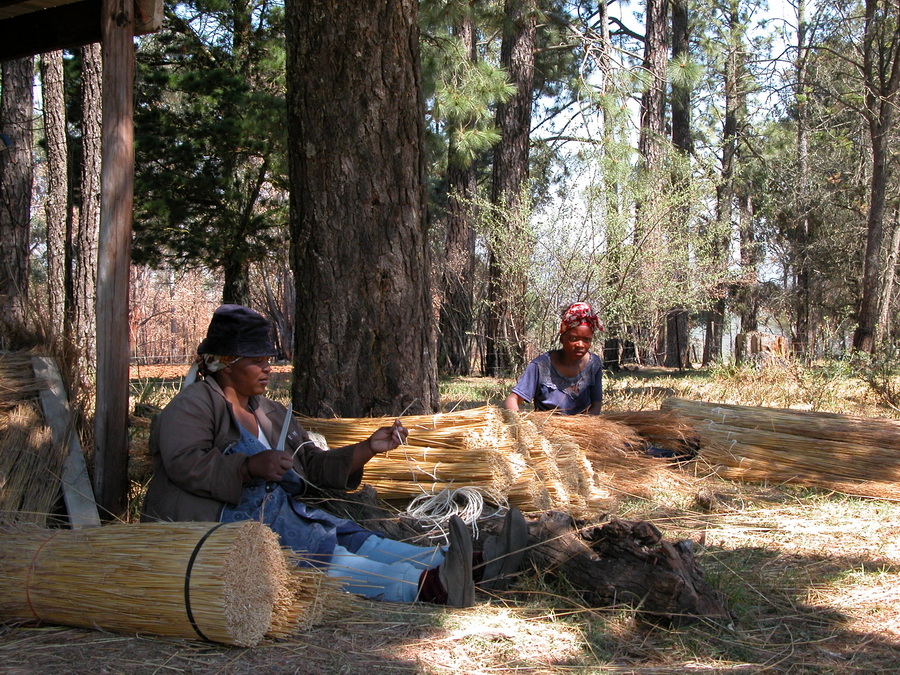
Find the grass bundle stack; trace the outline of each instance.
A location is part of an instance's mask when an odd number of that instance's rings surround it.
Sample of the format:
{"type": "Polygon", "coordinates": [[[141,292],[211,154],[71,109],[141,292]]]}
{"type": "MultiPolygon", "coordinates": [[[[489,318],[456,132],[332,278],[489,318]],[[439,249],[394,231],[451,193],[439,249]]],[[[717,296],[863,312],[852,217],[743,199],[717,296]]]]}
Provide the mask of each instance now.
{"type": "Polygon", "coordinates": [[[640,411],[610,411],[600,413],[603,419],[625,425],[638,434],[645,443],[672,451],[677,455],[689,456],[694,454],[699,444],[699,440],[695,429],[689,420],[673,411],[644,410],[640,411]]]}
{"type": "MultiPolygon", "coordinates": [[[[555,444],[574,443],[584,451],[586,458],[593,470],[592,481],[594,496],[593,501],[599,505],[608,504],[612,495],[647,498],[657,488],[692,491],[691,482],[679,472],[672,470],[667,462],[642,454],[648,443],[636,429],[626,424],[602,416],[580,415],[567,416],[549,412],[534,412],[528,414],[542,434],[555,444]]],[[[657,437],[674,437],[674,432],[665,432],[665,419],[659,418],[655,424],[657,437]]],[[[649,416],[644,416],[644,429],[649,428],[649,416]]]]}
{"type": "Polygon", "coordinates": [[[77,530],[51,530],[22,527],[4,530],[0,543],[0,615],[7,619],[31,620],[132,633],[143,633],[213,641],[240,646],[256,646],[265,636],[282,637],[316,619],[321,611],[321,596],[332,592],[324,574],[314,569],[295,567],[280,546],[276,535],[267,527],[254,521],[228,524],[202,523],[152,523],[136,525],[115,525],[77,530]]]}
{"type": "Polygon", "coordinates": [[[0,524],[27,523],[45,526],[60,493],[60,477],[67,450],[62,446],[53,442],[51,431],[43,423],[43,419],[33,404],[23,404],[6,411],[0,415],[0,524]]]}
{"type": "Polygon", "coordinates": [[[861,496],[900,500],[900,422],[827,413],[709,403],[672,398],[664,401],[662,408],[675,411],[693,421],[701,443],[699,458],[711,466],[722,477],[750,482],[777,481],[824,488],[861,496]]]}
{"type": "MultiPolygon", "coordinates": [[[[375,487],[380,498],[390,502],[407,501],[422,494],[437,493],[444,489],[467,486],[478,487],[501,504],[512,487],[517,484],[523,468],[521,464],[509,458],[516,452],[515,443],[496,408],[485,406],[451,413],[403,417],[403,423],[410,432],[406,444],[392,451],[374,458],[366,465],[365,482],[375,487]]],[[[326,419],[302,417],[297,419],[303,427],[324,436],[330,448],[365,441],[377,428],[391,425],[395,418],[344,418],[326,419]]]]}

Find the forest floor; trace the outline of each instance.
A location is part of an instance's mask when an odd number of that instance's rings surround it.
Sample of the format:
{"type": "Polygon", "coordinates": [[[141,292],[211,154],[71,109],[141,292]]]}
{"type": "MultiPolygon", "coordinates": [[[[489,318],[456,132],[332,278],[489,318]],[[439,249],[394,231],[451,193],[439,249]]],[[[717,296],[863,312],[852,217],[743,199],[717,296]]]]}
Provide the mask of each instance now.
{"type": "MultiPolygon", "coordinates": [[[[900,673],[900,504],[793,486],[740,484],[703,476],[702,485],[720,497],[721,506],[712,512],[698,508],[696,496],[679,486],[656,485],[648,496],[623,500],[610,515],[629,520],[650,520],[671,540],[692,538],[708,582],[726,595],[735,620],[726,623],[700,622],[675,629],[643,624],[632,609],[585,607],[561,580],[548,581],[531,569],[504,597],[479,596],[474,608],[459,610],[426,605],[387,605],[360,600],[315,627],[284,640],[245,649],[195,642],[54,626],[0,625],[0,673],[234,673],[429,673],[735,673],[900,673]]],[[[893,417],[897,414],[879,404],[865,384],[843,373],[794,371],[762,373],[735,369],[716,372],[641,371],[614,375],[607,380],[608,406],[620,410],[657,409],[664,396],[893,417]]],[[[481,377],[442,381],[444,407],[500,401],[511,382],[481,377]]],[[[174,390],[154,389],[150,380],[177,382],[186,368],[150,372],[144,366],[133,382],[134,409],[160,407],[174,390]]],[[[140,454],[143,424],[137,424],[134,454],[140,454]]]]}

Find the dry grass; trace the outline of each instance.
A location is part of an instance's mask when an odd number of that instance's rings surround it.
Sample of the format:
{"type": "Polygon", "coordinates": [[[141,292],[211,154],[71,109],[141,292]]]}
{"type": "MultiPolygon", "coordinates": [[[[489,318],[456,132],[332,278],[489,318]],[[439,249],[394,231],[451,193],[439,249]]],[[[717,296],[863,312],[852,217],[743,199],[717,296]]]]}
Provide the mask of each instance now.
{"type": "MultiPolygon", "coordinates": [[[[734,483],[704,474],[689,475],[661,460],[652,460],[662,471],[644,477],[643,488],[621,495],[614,512],[625,519],[650,519],[671,539],[692,538],[708,580],[727,595],[736,619],[728,625],[699,623],[676,630],[641,625],[630,611],[585,607],[561,580],[550,581],[533,572],[516,586],[515,593],[501,598],[480,597],[475,609],[449,610],[425,605],[397,606],[360,601],[358,609],[280,642],[239,649],[170,640],[130,638],[85,629],[15,627],[0,635],[0,661],[7,672],[127,672],[256,673],[260,672],[335,673],[640,673],[889,673],[898,672],[900,648],[900,504],[775,483],[753,484],[734,483]]],[[[720,369],[711,373],[640,372],[623,374],[607,381],[608,409],[621,412],[658,411],[663,397],[675,395],[699,400],[896,418],[896,413],[880,407],[862,382],[825,371],[806,371],[793,367],[781,370],[720,369]]],[[[512,382],[469,377],[477,382],[456,383],[446,409],[497,403],[512,382]]]]}

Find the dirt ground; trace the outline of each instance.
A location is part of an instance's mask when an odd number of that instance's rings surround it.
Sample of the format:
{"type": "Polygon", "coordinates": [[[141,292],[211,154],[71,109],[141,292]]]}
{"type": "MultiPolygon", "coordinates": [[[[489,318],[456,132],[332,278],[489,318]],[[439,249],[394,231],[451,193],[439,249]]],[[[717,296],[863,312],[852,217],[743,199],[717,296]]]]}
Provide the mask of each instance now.
{"type": "Polygon", "coordinates": [[[320,675],[328,673],[419,673],[419,645],[447,639],[446,631],[436,627],[432,615],[446,610],[422,606],[387,607],[382,604],[361,602],[353,616],[330,620],[325,624],[297,635],[294,639],[245,649],[196,641],[123,635],[112,632],[55,626],[35,627],[0,626],[0,673],[7,675],[28,675],[48,672],[57,674],[82,673],[143,675],[152,673],[235,674],[295,673],[299,675],[320,675]]]}

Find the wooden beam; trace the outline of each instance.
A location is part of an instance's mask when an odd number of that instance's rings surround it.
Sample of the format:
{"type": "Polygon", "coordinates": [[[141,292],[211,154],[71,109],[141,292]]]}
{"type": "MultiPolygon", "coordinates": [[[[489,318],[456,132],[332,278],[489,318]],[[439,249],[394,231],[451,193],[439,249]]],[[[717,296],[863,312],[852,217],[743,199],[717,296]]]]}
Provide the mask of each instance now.
{"type": "Polygon", "coordinates": [[[97,394],[95,424],[95,486],[104,516],[121,517],[127,510],[129,444],[128,440],[129,364],[129,282],[134,172],[133,129],[133,96],[135,67],[133,0],[103,0],[102,19],[102,46],[103,66],[102,87],[101,204],[96,301],[97,339],[97,394]]]}
{"type": "Polygon", "coordinates": [[[49,387],[40,391],[40,398],[46,424],[51,430],[54,443],[69,447],[62,471],[61,482],[65,505],[72,529],[97,526],[101,524],[87,468],[81,446],[73,424],[66,391],[54,360],[47,357],[32,357],[32,365],[36,378],[46,381],[49,387]]]}
{"type": "Polygon", "coordinates": [[[0,24],[0,61],[14,58],[18,58],[61,49],[72,49],[101,40],[100,12],[102,0],[85,0],[83,1],[21,15],[3,20],[0,24]]]}
{"type": "MultiPolygon", "coordinates": [[[[9,17],[3,16],[5,7],[11,10],[27,4],[14,0],[0,0],[0,57],[0,61],[63,49],[75,49],[83,45],[102,41],[101,14],[102,0],[46,0],[56,6],[25,12],[9,17]]],[[[163,0],[133,0],[135,21],[133,27],[134,35],[142,35],[158,31],[162,27],[163,13],[163,0]]]]}

